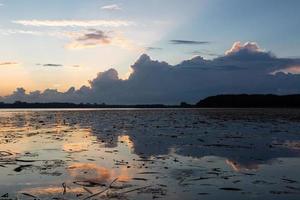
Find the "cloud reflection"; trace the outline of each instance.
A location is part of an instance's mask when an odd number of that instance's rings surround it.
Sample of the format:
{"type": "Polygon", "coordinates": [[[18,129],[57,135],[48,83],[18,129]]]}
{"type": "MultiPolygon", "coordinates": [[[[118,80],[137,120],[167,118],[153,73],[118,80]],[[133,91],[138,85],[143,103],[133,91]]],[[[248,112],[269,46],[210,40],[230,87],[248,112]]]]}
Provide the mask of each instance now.
{"type": "Polygon", "coordinates": [[[68,167],[68,171],[73,178],[77,181],[89,181],[97,183],[103,183],[109,180],[111,176],[111,175],[110,171],[106,168],[95,165],[97,164],[87,163],[74,163],[68,167]]]}

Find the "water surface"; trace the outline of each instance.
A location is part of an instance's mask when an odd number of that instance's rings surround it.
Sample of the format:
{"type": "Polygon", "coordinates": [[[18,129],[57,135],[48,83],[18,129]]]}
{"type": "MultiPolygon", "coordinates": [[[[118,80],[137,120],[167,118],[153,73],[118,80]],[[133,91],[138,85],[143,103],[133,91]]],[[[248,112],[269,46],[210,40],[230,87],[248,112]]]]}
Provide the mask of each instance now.
{"type": "Polygon", "coordinates": [[[0,110],[0,193],[1,199],[149,199],[221,199],[300,199],[300,110],[277,109],[120,109],[57,110],[0,110]]]}

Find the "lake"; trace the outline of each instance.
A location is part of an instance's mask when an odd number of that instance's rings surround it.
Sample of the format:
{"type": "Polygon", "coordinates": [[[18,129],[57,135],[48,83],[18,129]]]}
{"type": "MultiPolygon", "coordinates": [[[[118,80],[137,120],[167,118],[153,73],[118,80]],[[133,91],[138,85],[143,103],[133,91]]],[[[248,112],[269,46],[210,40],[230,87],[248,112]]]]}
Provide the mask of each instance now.
{"type": "Polygon", "coordinates": [[[0,110],[0,200],[15,199],[142,199],[248,199],[300,199],[300,110],[294,109],[104,109],[28,110],[0,110]]]}

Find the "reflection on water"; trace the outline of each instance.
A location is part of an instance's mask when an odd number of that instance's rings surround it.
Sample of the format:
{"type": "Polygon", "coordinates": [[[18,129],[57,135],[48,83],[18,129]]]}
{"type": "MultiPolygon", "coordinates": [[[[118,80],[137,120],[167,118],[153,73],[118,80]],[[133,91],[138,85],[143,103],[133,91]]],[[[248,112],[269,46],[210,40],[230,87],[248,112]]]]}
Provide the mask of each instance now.
{"type": "Polygon", "coordinates": [[[95,199],[99,198],[114,199],[151,199],[155,198],[172,199],[216,199],[220,198],[241,199],[300,199],[300,176],[299,172],[300,162],[300,112],[296,110],[278,110],[212,109],[202,110],[192,109],[182,110],[178,109],[150,110],[122,110],[44,110],[0,111],[0,198],[5,199],[13,198],[24,199],[95,199]]]}

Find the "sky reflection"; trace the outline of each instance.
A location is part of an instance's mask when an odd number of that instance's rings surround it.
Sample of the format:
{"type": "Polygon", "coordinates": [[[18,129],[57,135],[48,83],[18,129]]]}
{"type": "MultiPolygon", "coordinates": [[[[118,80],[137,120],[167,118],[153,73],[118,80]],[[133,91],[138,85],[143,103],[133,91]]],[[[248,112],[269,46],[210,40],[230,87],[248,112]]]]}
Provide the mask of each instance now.
{"type": "Polygon", "coordinates": [[[204,194],[207,199],[212,199],[224,196],[237,199],[248,193],[269,199],[273,199],[276,192],[280,191],[293,199],[298,194],[296,188],[300,187],[297,170],[300,165],[299,155],[300,127],[299,123],[300,113],[291,110],[279,111],[269,110],[262,113],[244,110],[237,111],[233,118],[230,110],[166,110],[78,111],[48,111],[0,112],[1,127],[0,132],[0,179],[0,195],[10,191],[9,195],[13,196],[17,194],[21,199],[28,198],[21,193],[26,193],[45,198],[62,197],[71,199],[82,198],[105,189],[113,180],[117,179],[112,188],[101,196],[108,198],[109,195],[119,195],[141,199],[151,199],[156,196],[168,199],[178,199],[183,198],[192,199],[204,194]],[[261,185],[261,190],[252,190],[257,184],[261,185]],[[68,193],[63,194],[63,183],[68,193]],[[230,190],[224,189],[229,187],[234,189],[230,190]]]}

